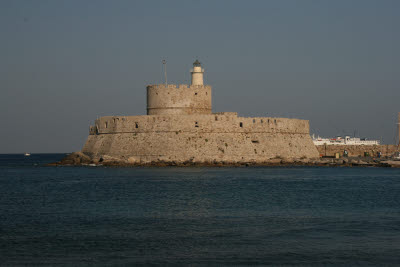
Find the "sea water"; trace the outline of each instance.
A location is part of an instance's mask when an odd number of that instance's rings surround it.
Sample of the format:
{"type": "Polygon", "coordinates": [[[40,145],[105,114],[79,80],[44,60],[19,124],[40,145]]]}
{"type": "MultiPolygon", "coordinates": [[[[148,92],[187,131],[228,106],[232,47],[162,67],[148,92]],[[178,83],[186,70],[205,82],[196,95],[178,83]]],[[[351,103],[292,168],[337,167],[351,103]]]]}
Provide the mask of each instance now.
{"type": "Polygon", "coordinates": [[[400,169],[384,168],[270,167],[178,167],[152,168],[138,167],[126,168],[104,167],[47,167],[43,164],[59,160],[65,155],[59,154],[33,155],[27,158],[22,155],[0,155],[0,265],[16,266],[21,265],[63,265],[67,266],[92,265],[135,265],[139,264],[178,265],[313,265],[400,265],[400,169]]]}

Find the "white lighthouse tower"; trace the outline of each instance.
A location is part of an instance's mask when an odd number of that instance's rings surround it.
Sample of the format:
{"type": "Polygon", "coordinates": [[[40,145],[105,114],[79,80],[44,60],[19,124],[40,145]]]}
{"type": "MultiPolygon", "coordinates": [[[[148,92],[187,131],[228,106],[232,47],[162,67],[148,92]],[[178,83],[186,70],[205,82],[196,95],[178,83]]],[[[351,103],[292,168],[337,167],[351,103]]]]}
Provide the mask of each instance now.
{"type": "Polygon", "coordinates": [[[201,64],[197,59],[193,64],[193,68],[191,71],[191,79],[192,77],[191,84],[193,86],[203,86],[203,80],[204,70],[201,66],[201,64]]]}

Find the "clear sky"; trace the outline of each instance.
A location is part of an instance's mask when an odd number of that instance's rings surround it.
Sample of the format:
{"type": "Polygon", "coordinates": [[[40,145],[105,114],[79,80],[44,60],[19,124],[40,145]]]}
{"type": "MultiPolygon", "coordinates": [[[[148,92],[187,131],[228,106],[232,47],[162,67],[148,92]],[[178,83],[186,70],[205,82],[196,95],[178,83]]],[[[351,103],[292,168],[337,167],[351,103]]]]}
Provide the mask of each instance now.
{"type": "Polygon", "coordinates": [[[385,143],[394,143],[397,113],[400,109],[400,0],[312,0],[241,1],[225,0],[178,1],[34,0],[1,0],[0,5],[0,110],[1,114],[0,153],[43,152],[68,152],[80,150],[86,139],[89,127],[97,117],[107,115],[141,115],[146,113],[146,85],[163,82],[161,59],[167,59],[169,83],[190,83],[189,69],[196,57],[202,62],[206,71],[205,82],[213,87],[213,112],[236,111],[242,116],[271,116],[310,119],[311,132],[327,137],[347,134],[378,139],[382,138],[385,143]]]}

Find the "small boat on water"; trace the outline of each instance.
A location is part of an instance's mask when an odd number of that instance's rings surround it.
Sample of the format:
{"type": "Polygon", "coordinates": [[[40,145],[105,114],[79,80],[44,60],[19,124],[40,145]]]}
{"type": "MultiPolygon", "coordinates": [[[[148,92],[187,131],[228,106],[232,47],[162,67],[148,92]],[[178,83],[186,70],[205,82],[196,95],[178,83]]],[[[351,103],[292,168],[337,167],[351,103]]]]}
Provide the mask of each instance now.
{"type": "Polygon", "coordinates": [[[32,154],[28,153],[25,153],[24,156],[30,156],[32,154]]]}

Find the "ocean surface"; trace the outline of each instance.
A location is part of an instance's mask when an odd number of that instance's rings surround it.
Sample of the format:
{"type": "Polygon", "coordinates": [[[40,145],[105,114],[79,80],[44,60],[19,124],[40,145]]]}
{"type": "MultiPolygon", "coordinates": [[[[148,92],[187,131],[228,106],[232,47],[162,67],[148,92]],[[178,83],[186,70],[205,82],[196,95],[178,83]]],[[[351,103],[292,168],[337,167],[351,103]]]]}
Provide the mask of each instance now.
{"type": "Polygon", "coordinates": [[[363,266],[368,265],[381,266],[400,265],[400,169],[385,168],[265,167],[206,168],[202,167],[130,168],[96,167],[45,167],[43,164],[60,160],[64,154],[34,154],[29,157],[2,154],[0,158],[0,266],[43,265],[85,266],[90,265],[104,266],[161,265],[184,265],[201,266],[240,265],[363,266]]]}

